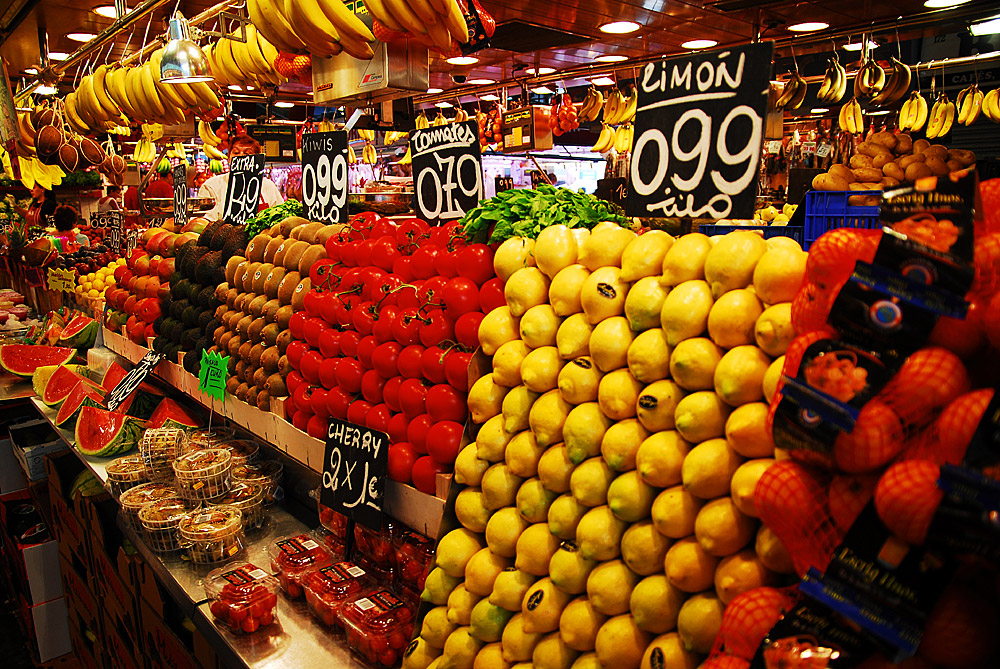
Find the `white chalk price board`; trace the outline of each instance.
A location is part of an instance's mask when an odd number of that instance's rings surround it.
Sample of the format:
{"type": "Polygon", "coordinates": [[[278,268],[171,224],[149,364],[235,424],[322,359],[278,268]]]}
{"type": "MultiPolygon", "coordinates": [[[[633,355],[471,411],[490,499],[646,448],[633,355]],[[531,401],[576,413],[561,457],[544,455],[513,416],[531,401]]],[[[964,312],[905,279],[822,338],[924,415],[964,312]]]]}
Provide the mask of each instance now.
{"type": "Polygon", "coordinates": [[[417,215],[429,221],[443,221],[459,219],[476,206],[483,197],[483,175],[477,122],[473,120],[410,132],[410,141],[417,215]]]}
{"type": "Polygon", "coordinates": [[[377,529],[381,529],[385,484],[387,473],[389,439],[387,434],[331,417],[328,429],[322,478],[321,503],[366,526],[377,529]]]}
{"type": "Polygon", "coordinates": [[[774,44],[768,42],[693,54],[682,58],[656,61],[645,66],[638,78],[638,102],[632,151],[627,212],[632,217],[752,218],[754,211],[758,170],[760,161],[770,73],[774,44]]]}
{"type": "Polygon", "coordinates": [[[260,200],[263,178],[263,170],[265,157],[261,154],[256,155],[238,156],[230,158],[230,168],[224,212],[224,219],[227,224],[242,225],[250,218],[257,214],[260,200]]]}
{"type": "Polygon", "coordinates": [[[172,174],[173,180],[173,195],[174,203],[173,212],[174,220],[179,225],[183,225],[187,220],[187,203],[188,197],[187,174],[187,162],[182,162],[173,168],[172,174]]]}
{"type": "Polygon", "coordinates": [[[153,351],[149,351],[109,394],[106,399],[106,405],[109,410],[114,411],[135,391],[163,358],[163,354],[153,351]]]}
{"type": "Polygon", "coordinates": [[[104,243],[111,249],[121,253],[127,252],[126,241],[123,229],[123,212],[119,210],[94,213],[90,215],[90,226],[96,228],[103,228],[107,229],[107,233],[104,238],[104,243]]]}
{"type": "Polygon", "coordinates": [[[332,131],[328,132],[304,133],[302,137],[302,174],[301,179],[303,203],[307,218],[312,221],[332,224],[346,221],[348,214],[347,204],[348,188],[347,131],[332,131]]]}

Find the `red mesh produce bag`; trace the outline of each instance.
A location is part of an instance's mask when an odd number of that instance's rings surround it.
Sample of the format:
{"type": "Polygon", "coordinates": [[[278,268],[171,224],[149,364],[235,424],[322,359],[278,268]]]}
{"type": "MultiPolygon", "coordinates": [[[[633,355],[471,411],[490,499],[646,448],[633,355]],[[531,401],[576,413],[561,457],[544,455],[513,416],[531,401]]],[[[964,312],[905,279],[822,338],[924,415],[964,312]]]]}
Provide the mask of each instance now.
{"type": "Polygon", "coordinates": [[[1000,292],[990,299],[982,316],[982,320],[983,328],[988,338],[990,345],[995,349],[1000,350],[1000,292]]]}
{"type": "Polygon", "coordinates": [[[796,333],[806,333],[825,329],[832,305],[843,283],[842,281],[829,289],[825,289],[814,283],[806,283],[799,290],[791,304],[791,323],[796,333]]]}
{"type": "Polygon", "coordinates": [[[1000,232],[993,232],[976,238],[974,245],[974,254],[975,276],[970,290],[970,294],[976,294],[990,296],[997,292],[1000,287],[1000,232]]]}
{"type": "Polygon", "coordinates": [[[968,313],[964,319],[940,316],[926,343],[930,346],[939,346],[951,351],[966,361],[985,350],[989,344],[983,320],[986,305],[983,298],[972,298],[969,302],[968,313]]]}
{"type": "Polygon", "coordinates": [[[1000,232],[1000,178],[983,181],[979,185],[979,191],[983,216],[982,221],[977,221],[977,232],[981,231],[986,233],[995,232],[1000,232]]]}
{"type": "Polygon", "coordinates": [[[711,657],[715,658],[725,654],[748,660],[752,659],[762,641],[778,619],[797,602],[797,588],[776,589],[771,587],[759,587],[744,593],[733,599],[725,609],[719,633],[711,657]]]}
{"type": "Polygon", "coordinates": [[[904,460],[928,460],[940,465],[948,464],[957,465],[961,464],[974,434],[994,394],[994,389],[986,388],[967,393],[954,400],[935,418],[933,422],[911,439],[903,456],[904,460]]]}
{"type": "Polygon", "coordinates": [[[898,455],[904,449],[904,437],[903,426],[898,415],[886,404],[876,399],[871,399],[861,410],[851,432],[842,432],[838,435],[834,444],[834,457],[837,467],[842,471],[850,473],[860,473],[869,472],[882,467],[898,455]]]}
{"type": "Polygon", "coordinates": [[[919,545],[924,542],[933,517],[943,497],[943,491],[936,485],[940,474],[940,467],[932,461],[909,460],[897,463],[888,468],[877,484],[874,497],[877,512],[883,523],[894,535],[911,544],[919,545]]]}
{"type": "Polygon", "coordinates": [[[857,260],[871,261],[874,257],[875,248],[881,235],[881,231],[872,231],[844,228],[839,228],[825,233],[810,246],[806,267],[806,277],[809,282],[824,290],[832,290],[836,294],[834,288],[846,282],[853,272],[857,260]]]}
{"type": "Polygon", "coordinates": [[[828,491],[830,514],[836,526],[841,533],[845,534],[873,496],[879,476],[874,474],[860,475],[837,474],[831,481],[828,491]]]}
{"type": "Polygon", "coordinates": [[[950,351],[939,347],[928,347],[919,350],[910,355],[893,378],[877,397],[895,412],[906,426],[926,424],[936,409],[941,409],[970,388],[970,382],[965,367],[960,358],[950,351]]]}

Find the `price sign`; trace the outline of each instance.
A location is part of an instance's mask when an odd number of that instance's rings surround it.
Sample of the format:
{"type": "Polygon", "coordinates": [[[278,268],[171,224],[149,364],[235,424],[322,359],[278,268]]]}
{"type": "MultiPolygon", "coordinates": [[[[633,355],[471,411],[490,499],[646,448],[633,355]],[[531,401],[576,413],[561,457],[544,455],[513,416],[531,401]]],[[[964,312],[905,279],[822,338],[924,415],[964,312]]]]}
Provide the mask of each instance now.
{"type": "Polygon", "coordinates": [[[114,411],[135,391],[163,358],[163,354],[153,351],[149,351],[109,394],[106,399],[106,405],[109,410],[114,411]]]}
{"type": "Polygon", "coordinates": [[[90,215],[90,226],[96,228],[121,228],[123,215],[119,209],[115,211],[95,212],[90,215]]]}
{"type": "Polygon", "coordinates": [[[783,145],[781,140],[770,140],[767,145],[767,149],[766,149],[769,154],[776,155],[780,153],[782,149],[783,145]]]}
{"type": "Polygon", "coordinates": [[[230,159],[230,169],[224,211],[224,222],[236,225],[243,225],[250,218],[257,214],[260,200],[263,177],[264,156],[260,154],[244,156],[237,156],[230,159]]]}
{"type": "Polygon", "coordinates": [[[347,207],[348,187],[347,131],[332,131],[330,132],[304,133],[302,137],[302,170],[301,177],[302,197],[307,219],[313,221],[332,224],[346,221],[348,213],[347,207]]]}
{"type": "Polygon", "coordinates": [[[73,270],[59,269],[50,267],[47,271],[47,281],[49,290],[57,292],[74,292],[76,280],[76,272],[73,270]]]}
{"type": "Polygon", "coordinates": [[[387,473],[389,440],[387,434],[332,418],[328,428],[321,491],[321,503],[369,527],[381,528],[385,483],[387,473]]]}
{"type": "Polygon", "coordinates": [[[429,221],[456,220],[476,206],[483,197],[483,179],[477,122],[473,120],[410,132],[410,147],[412,157],[416,210],[421,217],[429,221]]]}
{"type": "Polygon", "coordinates": [[[820,144],[816,149],[816,156],[819,158],[825,158],[831,153],[832,149],[831,145],[827,144],[820,144]]]}
{"type": "Polygon", "coordinates": [[[188,197],[187,176],[187,166],[186,162],[182,162],[173,168],[173,177],[174,219],[180,226],[187,221],[187,201],[188,197]]]}
{"type": "Polygon", "coordinates": [[[500,193],[514,188],[514,181],[512,177],[507,177],[495,176],[495,192],[500,193]]]}
{"type": "Polygon", "coordinates": [[[812,154],[816,153],[817,147],[816,142],[804,142],[802,145],[802,150],[803,154],[812,154]]]}
{"type": "Polygon", "coordinates": [[[677,59],[661,60],[646,65],[638,79],[638,103],[630,168],[630,183],[627,212],[630,216],[653,217],[747,218],[754,216],[755,186],[760,159],[771,64],[774,47],[773,41],[695,54],[677,59]]]}
{"type": "Polygon", "coordinates": [[[228,371],[229,356],[222,356],[215,352],[206,351],[203,352],[199,369],[199,382],[198,389],[211,397],[224,401],[225,387],[228,371]]]}

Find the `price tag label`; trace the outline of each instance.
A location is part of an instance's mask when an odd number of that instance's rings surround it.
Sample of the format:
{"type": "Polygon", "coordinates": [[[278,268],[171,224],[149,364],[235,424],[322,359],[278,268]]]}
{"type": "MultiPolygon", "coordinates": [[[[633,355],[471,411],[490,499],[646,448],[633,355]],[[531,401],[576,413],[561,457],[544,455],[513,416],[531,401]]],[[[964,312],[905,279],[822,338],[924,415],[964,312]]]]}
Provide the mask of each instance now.
{"type": "Polygon", "coordinates": [[[416,209],[419,216],[429,221],[443,221],[459,219],[478,204],[483,197],[483,175],[477,121],[472,120],[410,132],[410,146],[412,158],[416,209]]]}
{"type": "Polygon", "coordinates": [[[816,142],[804,142],[802,145],[802,150],[803,154],[814,154],[817,150],[817,146],[816,142]]]}
{"type": "Polygon", "coordinates": [[[76,272],[72,270],[52,268],[47,269],[47,281],[49,290],[57,292],[74,292],[76,281],[76,272]]]}
{"type": "Polygon", "coordinates": [[[385,481],[387,474],[389,438],[385,433],[331,418],[328,429],[321,489],[321,503],[366,526],[377,529],[381,528],[385,481]]]}
{"type": "Polygon", "coordinates": [[[347,131],[332,131],[330,132],[306,133],[302,134],[302,171],[301,176],[302,198],[308,220],[330,224],[345,222],[348,214],[347,205],[348,192],[347,131]]]}
{"type": "Polygon", "coordinates": [[[228,374],[228,366],[229,356],[222,356],[215,352],[206,351],[203,352],[199,369],[199,382],[198,389],[216,399],[224,401],[226,379],[228,374]]]}
{"type": "Polygon", "coordinates": [[[756,191],[754,186],[760,163],[770,66],[774,49],[773,41],[695,54],[677,59],[661,60],[646,65],[638,78],[638,103],[630,168],[630,183],[627,212],[630,216],[651,217],[752,218],[754,210],[756,191]]]}
{"type": "Polygon", "coordinates": [[[816,149],[816,156],[820,158],[825,158],[830,154],[832,150],[832,146],[828,144],[820,144],[816,149]]]}
{"type": "Polygon", "coordinates": [[[90,226],[96,228],[110,228],[121,227],[123,215],[121,211],[108,211],[104,212],[96,212],[91,214],[90,219],[90,226]]]}
{"type": "Polygon", "coordinates": [[[187,201],[188,197],[187,176],[187,166],[186,162],[182,162],[173,168],[172,177],[173,175],[174,219],[179,225],[183,225],[187,220],[187,201]]]}
{"type": "Polygon", "coordinates": [[[230,159],[230,168],[224,212],[224,219],[226,223],[237,225],[244,225],[247,220],[257,214],[260,200],[263,177],[263,170],[265,157],[261,154],[243,156],[237,156],[230,159]]]}
{"type": "Polygon", "coordinates": [[[495,176],[495,192],[499,194],[500,193],[514,188],[514,181],[512,177],[505,177],[495,176]]]}
{"type": "Polygon", "coordinates": [[[141,384],[163,358],[163,354],[153,351],[149,351],[109,394],[106,399],[106,406],[111,411],[115,411],[141,384]]]}
{"type": "Polygon", "coordinates": [[[772,155],[776,155],[780,153],[782,149],[782,144],[781,140],[770,140],[767,145],[767,152],[772,155]]]}

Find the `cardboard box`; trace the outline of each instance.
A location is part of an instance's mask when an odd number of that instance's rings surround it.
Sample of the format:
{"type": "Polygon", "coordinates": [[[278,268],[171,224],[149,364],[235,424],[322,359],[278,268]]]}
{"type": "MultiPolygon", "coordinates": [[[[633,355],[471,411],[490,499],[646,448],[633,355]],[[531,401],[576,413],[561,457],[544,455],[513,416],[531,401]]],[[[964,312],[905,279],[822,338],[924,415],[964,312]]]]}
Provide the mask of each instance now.
{"type": "Polygon", "coordinates": [[[71,608],[69,615],[69,634],[71,639],[72,651],[83,669],[103,669],[101,646],[99,632],[77,616],[71,608]]]}
{"type": "Polygon", "coordinates": [[[107,659],[107,666],[117,669],[143,669],[145,664],[140,645],[131,637],[127,634],[122,634],[120,629],[116,628],[116,623],[109,618],[105,618],[102,627],[102,647],[107,659]]]}
{"type": "Polygon", "coordinates": [[[44,418],[39,418],[10,425],[9,432],[14,454],[29,481],[36,481],[46,477],[45,460],[45,456],[63,450],[67,450],[69,446],[44,418]]]}
{"type": "Polygon", "coordinates": [[[167,618],[161,618],[150,606],[147,601],[141,603],[142,613],[144,653],[147,657],[158,658],[162,666],[178,669],[200,669],[200,665],[188,649],[193,646],[193,635],[180,625],[179,613],[174,602],[170,601],[166,610],[167,618]]]}
{"type": "Polygon", "coordinates": [[[74,618],[80,620],[90,629],[97,630],[99,624],[100,612],[103,602],[96,597],[91,587],[88,570],[84,564],[78,559],[60,555],[60,567],[63,585],[66,593],[67,601],[74,618]]]}
{"type": "Polygon", "coordinates": [[[29,605],[35,605],[63,597],[64,593],[60,572],[58,542],[54,539],[36,544],[22,546],[6,536],[4,543],[8,556],[11,570],[17,575],[24,587],[24,594],[29,605]]]}
{"type": "Polygon", "coordinates": [[[105,617],[124,635],[127,635],[130,641],[135,641],[138,637],[140,626],[137,613],[138,599],[132,589],[124,583],[118,571],[117,558],[114,565],[106,554],[100,552],[93,555],[94,578],[96,593],[101,603],[105,617]]]}
{"type": "Polygon", "coordinates": [[[49,502],[52,519],[51,529],[59,543],[59,550],[65,557],[83,556],[84,564],[89,564],[89,546],[86,523],[75,506],[75,502],[68,497],[69,487],[74,479],[83,469],[83,464],[72,453],[64,452],[45,457],[45,468],[49,481],[49,502]]]}
{"type": "Polygon", "coordinates": [[[72,647],[68,622],[68,603],[65,596],[32,606],[20,598],[20,617],[28,629],[29,636],[35,641],[33,651],[37,654],[38,661],[44,663],[72,652],[72,647]]]}
{"type": "Polygon", "coordinates": [[[0,495],[6,495],[28,489],[28,481],[13,449],[13,443],[8,436],[0,440],[0,495]]]}

